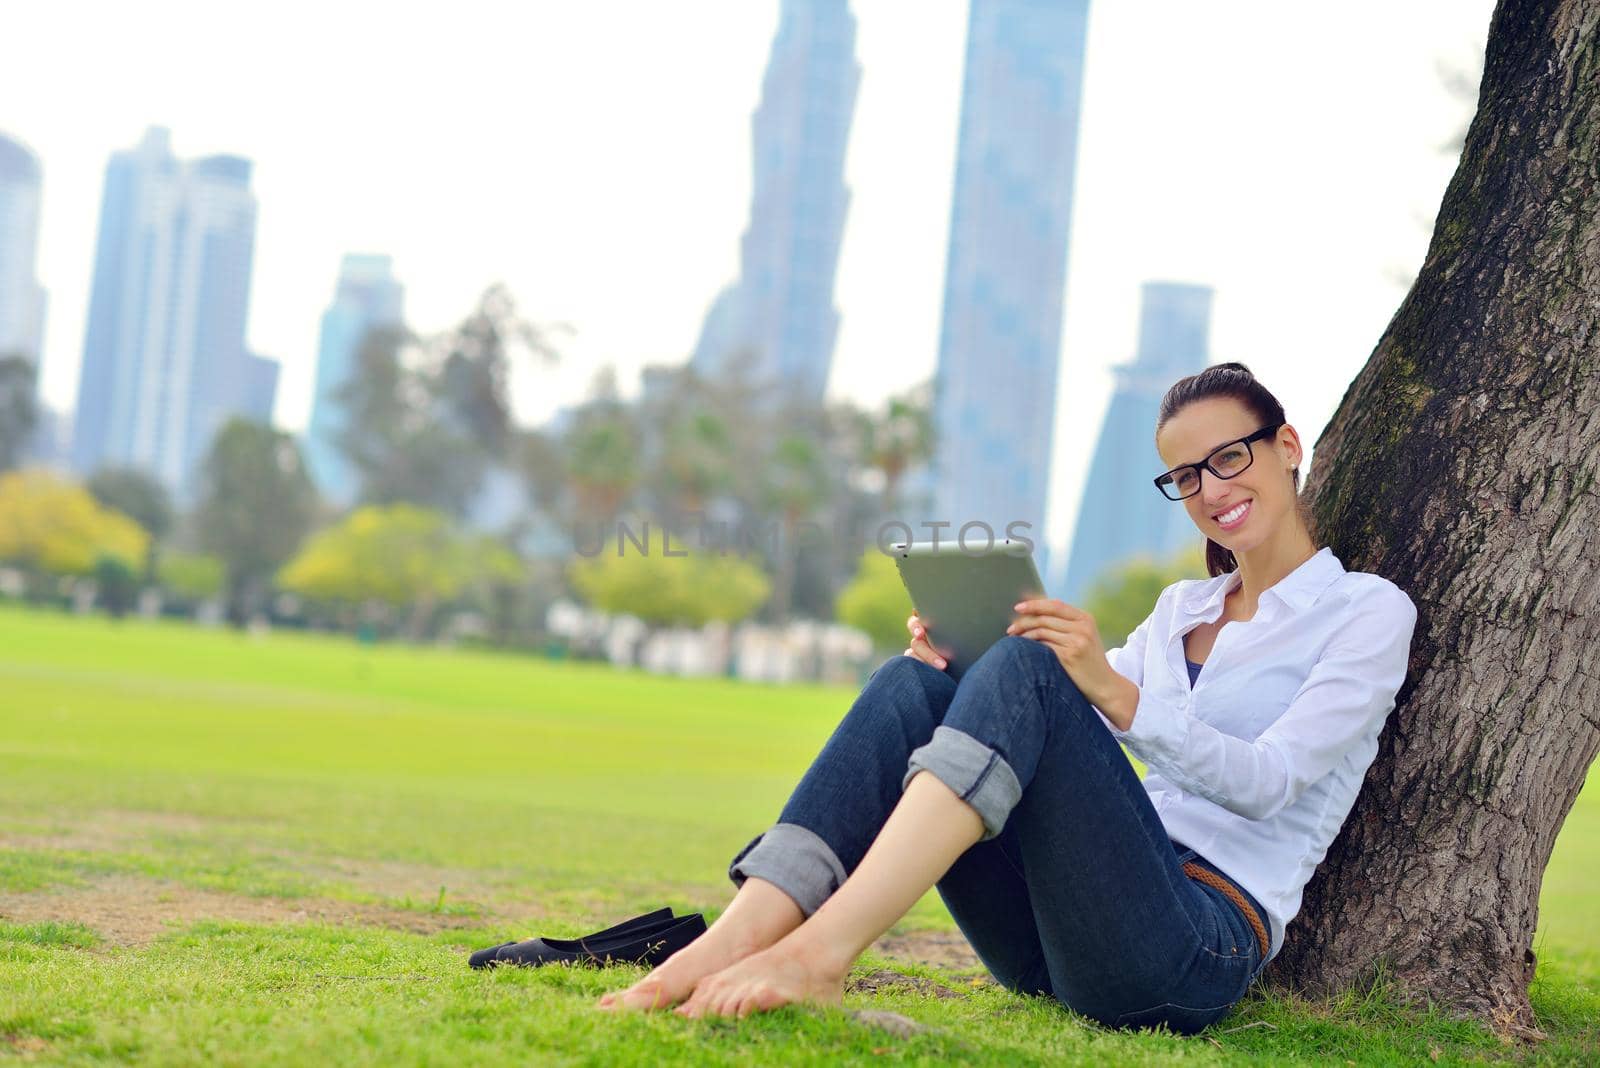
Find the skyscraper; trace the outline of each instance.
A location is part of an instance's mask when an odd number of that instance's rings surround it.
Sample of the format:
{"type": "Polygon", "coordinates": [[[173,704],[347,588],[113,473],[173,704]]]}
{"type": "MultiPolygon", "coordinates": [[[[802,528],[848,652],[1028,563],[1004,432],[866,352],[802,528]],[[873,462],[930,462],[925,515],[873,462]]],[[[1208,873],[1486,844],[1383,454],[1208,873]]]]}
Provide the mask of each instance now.
{"type": "Polygon", "coordinates": [[[1185,547],[1204,544],[1182,504],[1163,498],[1152,480],[1167,468],[1153,445],[1161,398],[1177,379],[1200,372],[1209,362],[1208,337],[1213,290],[1207,286],[1149,281],[1142,286],[1138,350],[1134,361],[1115,365],[1116,385],[1100,434],[1086,482],[1065,579],[1058,595],[1072,604],[1087,593],[1088,586],[1111,567],[1139,553],[1161,559],[1185,547]]]}
{"type": "Polygon", "coordinates": [[[22,354],[38,364],[42,353],[45,294],[36,277],[35,268],[41,204],[41,168],[35,155],[19,142],[0,133],[0,356],[22,354]]]}
{"type": "Polygon", "coordinates": [[[259,423],[272,424],[281,367],[277,361],[254,353],[246,353],[241,369],[240,405],[237,414],[259,423]]]}
{"type": "Polygon", "coordinates": [[[313,479],[324,498],[341,506],[354,503],[358,490],[356,474],[338,447],[338,437],[345,424],[344,411],[337,395],[357,368],[360,344],[373,327],[397,326],[403,322],[403,288],[393,276],[390,256],[351,254],[342,258],[334,299],[322,317],[312,412],[306,436],[306,458],[313,479]]]}
{"type": "Polygon", "coordinates": [[[1021,535],[1034,541],[1043,576],[1050,565],[1045,526],[1086,35],[1089,0],[971,0],[938,365],[935,380],[935,519],[951,523],[950,538],[967,522],[984,522],[1001,538],[1011,522],[1028,523],[1021,535]]]}
{"type": "Polygon", "coordinates": [[[845,0],[782,0],[778,27],[765,76],[761,101],[752,121],[753,181],[750,215],[742,238],[740,278],[720,293],[707,314],[691,363],[697,374],[716,378],[746,360],[752,379],[780,385],[778,394],[820,403],[827,385],[839,319],[833,300],[835,273],[850,196],[842,175],[861,69],[854,55],[855,21],[845,0]]]}
{"type": "Polygon", "coordinates": [[[264,378],[251,364],[245,341],[257,205],[250,184],[252,164],[239,156],[217,155],[182,163],[172,155],[168,131],[153,126],[136,148],[114,153],[107,167],[74,432],[74,465],[84,474],[108,464],[142,467],[162,480],[182,499],[193,495],[195,470],[217,431],[230,415],[262,411],[261,399],[249,394],[264,378]]]}

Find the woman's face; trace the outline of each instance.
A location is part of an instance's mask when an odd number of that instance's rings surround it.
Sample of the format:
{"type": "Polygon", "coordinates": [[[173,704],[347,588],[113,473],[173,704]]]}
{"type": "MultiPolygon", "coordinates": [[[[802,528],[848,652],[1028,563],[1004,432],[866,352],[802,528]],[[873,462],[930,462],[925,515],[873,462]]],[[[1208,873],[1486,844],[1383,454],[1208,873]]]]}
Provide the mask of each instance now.
{"type": "MultiPolygon", "coordinates": [[[[1293,516],[1295,493],[1291,471],[1302,458],[1297,433],[1287,424],[1279,428],[1274,436],[1249,443],[1253,458],[1248,468],[1231,478],[1223,480],[1206,468],[1200,468],[1200,491],[1181,502],[1195,524],[1207,537],[1237,554],[1260,545],[1293,516]],[[1218,519],[1245,503],[1246,512],[1225,528],[1218,519]]],[[[1202,462],[1217,446],[1252,434],[1263,425],[1245,406],[1229,396],[1192,401],[1161,427],[1155,444],[1168,470],[1183,464],[1202,462]]]]}

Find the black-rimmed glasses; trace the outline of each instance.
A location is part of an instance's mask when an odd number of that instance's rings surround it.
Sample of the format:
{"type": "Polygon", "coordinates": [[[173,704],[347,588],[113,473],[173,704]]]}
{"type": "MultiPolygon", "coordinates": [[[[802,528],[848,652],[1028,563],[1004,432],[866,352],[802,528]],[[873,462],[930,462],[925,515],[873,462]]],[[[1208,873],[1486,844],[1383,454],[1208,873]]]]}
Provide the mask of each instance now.
{"type": "Polygon", "coordinates": [[[1158,489],[1170,500],[1182,500],[1199,492],[1201,485],[1200,469],[1204,467],[1221,479],[1231,479],[1246,470],[1253,461],[1252,442],[1272,436],[1284,423],[1276,423],[1265,426],[1245,437],[1218,447],[1201,463],[1183,465],[1164,473],[1153,480],[1158,489]]]}

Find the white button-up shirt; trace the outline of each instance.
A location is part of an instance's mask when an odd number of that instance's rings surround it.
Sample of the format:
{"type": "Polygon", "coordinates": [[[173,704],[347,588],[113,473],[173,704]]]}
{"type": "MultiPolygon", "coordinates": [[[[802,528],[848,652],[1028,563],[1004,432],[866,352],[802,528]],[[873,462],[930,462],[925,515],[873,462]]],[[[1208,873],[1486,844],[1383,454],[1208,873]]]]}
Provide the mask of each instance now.
{"type": "Polygon", "coordinates": [[[1191,691],[1182,637],[1197,626],[1221,618],[1225,596],[1242,582],[1237,570],[1207,579],[1183,579],[1163,589],[1152,612],[1121,645],[1107,653],[1112,668],[1141,688],[1130,730],[1111,733],[1149,767],[1143,783],[1170,837],[1199,852],[1252,894],[1270,914],[1270,960],[1282,947],[1284,927],[1299,910],[1303,890],[1350,811],[1406,672],[1417,611],[1410,597],[1393,582],[1372,573],[1347,571],[1330,548],[1324,547],[1261,595],[1252,619],[1224,623],[1191,691]]]}

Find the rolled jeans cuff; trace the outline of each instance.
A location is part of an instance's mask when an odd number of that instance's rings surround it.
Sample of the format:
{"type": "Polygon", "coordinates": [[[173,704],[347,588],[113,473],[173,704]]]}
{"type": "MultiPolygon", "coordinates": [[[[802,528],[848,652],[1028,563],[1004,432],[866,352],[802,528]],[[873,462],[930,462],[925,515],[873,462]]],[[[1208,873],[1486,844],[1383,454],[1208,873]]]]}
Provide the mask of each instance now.
{"type": "Polygon", "coordinates": [[[931,741],[910,753],[907,771],[902,781],[902,792],[919,770],[931,772],[979,814],[985,829],[981,840],[991,839],[1000,833],[1011,811],[1020,799],[1022,788],[1011,766],[998,752],[964,732],[944,725],[935,728],[931,741]]]}
{"type": "Polygon", "coordinates": [[[847,874],[835,851],[816,833],[798,824],[779,822],[749,843],[731,862],[728,874],[736,886],[742,886],[747,877],[756,876],[774,884],[790,896],[808,918],[846,880],[847,874]]]}

